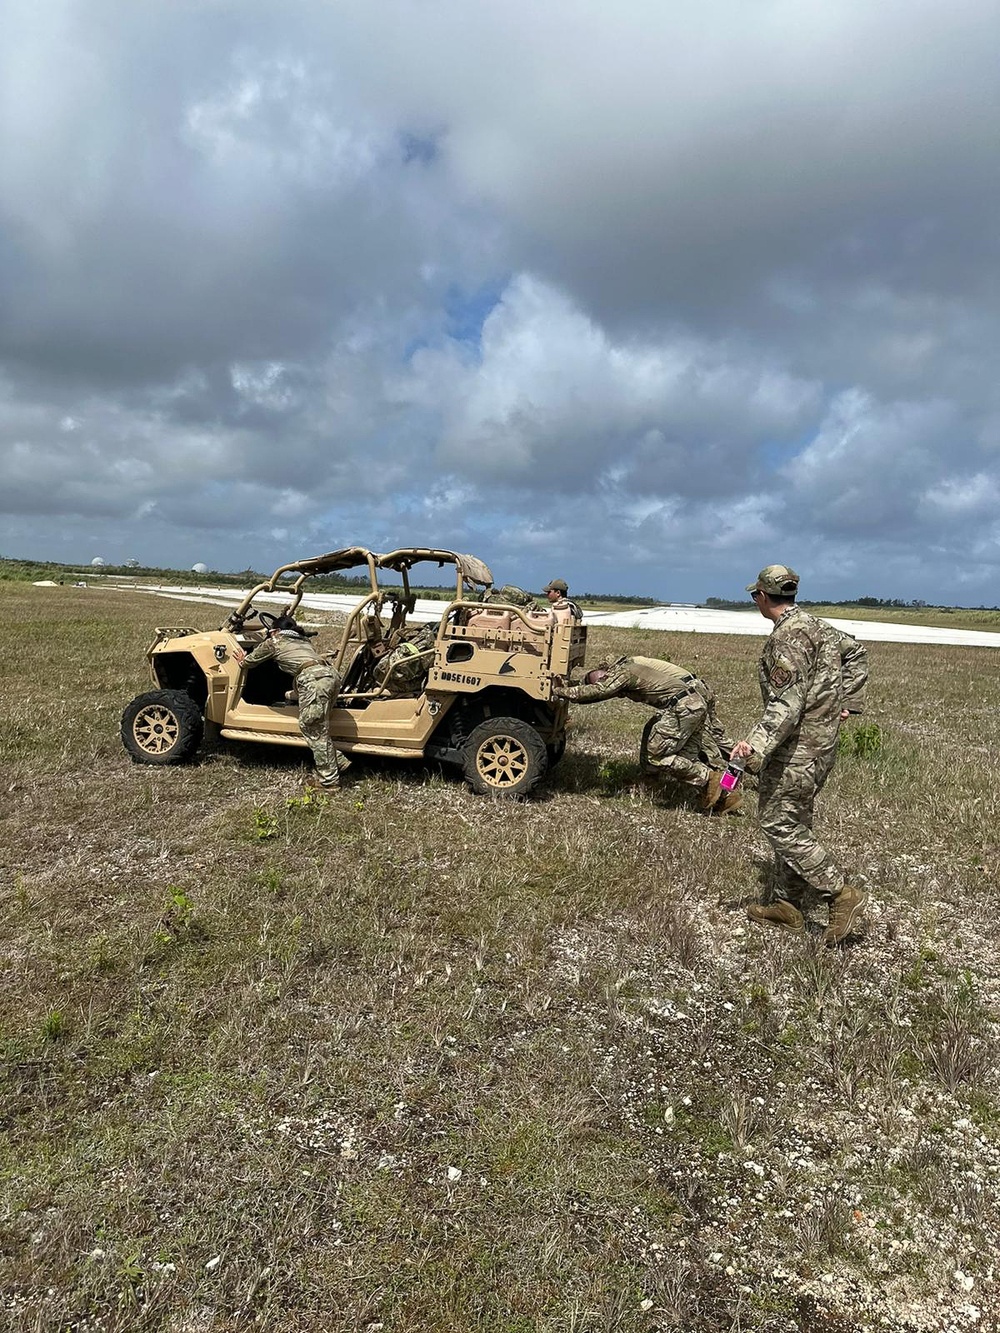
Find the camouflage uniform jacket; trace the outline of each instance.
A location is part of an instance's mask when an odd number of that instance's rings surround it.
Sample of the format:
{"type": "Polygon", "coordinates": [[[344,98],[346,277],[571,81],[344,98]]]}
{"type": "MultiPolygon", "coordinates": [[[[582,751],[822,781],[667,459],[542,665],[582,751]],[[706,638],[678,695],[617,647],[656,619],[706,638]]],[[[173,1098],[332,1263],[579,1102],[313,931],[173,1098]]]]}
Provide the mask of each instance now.
{"type": "Polygon", "coordinates": [[[549,605],[552,611],[564,611],[569,610],[572,614],[574,620],[579,621],[583,620],[583,615],[582,611],[578,605],[565,595],[549,605]]]}
{"type": "Polygon", "coordinates": [[[828,752],[836,743],[842,708],[861,713],[868,674],[866,649],[856,640],[793,604],[777,620],[760,659],[759,678],[764,710],[763,716],[747,737],[755,753],[766,759],[781,747],[806,759],[828,752]]]}
{"type": "Polygon", "coordinates": [[[578,703],[591,703],[620,696],[662,711],[688,688],[698,683],[697,678],[683,668],[665,660],[642,657],[622,657],[612,664],[606,676],[599,682],[591,685],[583,684],[555,689],[554,695],[578,703]]]}
{"type": "Polygon", "coordinates": [[[276,635],[270,635],[247,655],[244,664],[249,669],[265,661],[273,658],[281,670],[294,677],[307,667],[328,664],[307,639],[292,631],[283,631],[276,635]]]}

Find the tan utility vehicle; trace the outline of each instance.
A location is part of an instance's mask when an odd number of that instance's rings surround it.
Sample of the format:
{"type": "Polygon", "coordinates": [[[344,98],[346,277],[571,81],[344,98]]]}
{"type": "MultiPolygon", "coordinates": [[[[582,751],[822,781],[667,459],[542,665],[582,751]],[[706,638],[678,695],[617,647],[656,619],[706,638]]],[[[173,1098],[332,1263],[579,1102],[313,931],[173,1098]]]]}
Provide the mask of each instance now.
{"type": "Polygon", "coordinates": [[[311,578],[351,569],[366,569],[371,588],[353,609],[327,659],[340,672],[341,684],[330,732],[343,753],[441,761],[457,766],[477,792],[522,797],[563,754],[568,705],[553,697],[553,682],[584,662],[587,631],[566,612],[536,611],[496,601],[490,569],[475,557],[442,550],[411,547],[380,555],[356,546],[284,566],[248,594],[219,630],[202,632],[184,627],[158,628],[148,655],[156,690],[137,697],[124,711],[121,727],[123,745],[137,763],[170,764],[189,760],[200,746],[206,721],[225,739],[303,746],[290,679],[269,660],[249,671],[237,664],[236,648],[252,649],[275,619],[259,606],[279,589],[294,614],[311,578]],[[432,627],[410,623],[416,597],[410,592],[410,570],[421,561],[455,568],[456,592],[432,627]],[[379,586],[380,570],[398,575],[401,585],[379,586]]]}

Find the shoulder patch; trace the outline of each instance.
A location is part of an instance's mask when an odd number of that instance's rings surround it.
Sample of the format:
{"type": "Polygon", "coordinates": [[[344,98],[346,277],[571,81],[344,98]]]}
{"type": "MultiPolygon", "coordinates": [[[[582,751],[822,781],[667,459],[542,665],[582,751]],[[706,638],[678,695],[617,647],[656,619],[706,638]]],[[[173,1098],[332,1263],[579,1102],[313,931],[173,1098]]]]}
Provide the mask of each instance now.
{"type": "Polygon", "coordinates": [[[768,682],[774,690],[783,690],[795,679],[796,673],[793,665],[783,654],[779,654],[772,665],[768,674],[768,682]]]}

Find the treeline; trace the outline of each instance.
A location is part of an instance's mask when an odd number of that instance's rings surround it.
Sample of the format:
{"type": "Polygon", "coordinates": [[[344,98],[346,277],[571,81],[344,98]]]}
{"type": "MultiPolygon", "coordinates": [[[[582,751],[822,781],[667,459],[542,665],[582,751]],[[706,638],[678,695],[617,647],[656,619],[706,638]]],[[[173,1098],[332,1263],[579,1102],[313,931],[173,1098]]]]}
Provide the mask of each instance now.
{"type": "MultiPolygon", "coordinates": [[[[131,564],[125,565],[78,566],[46,561],[36,561],[0,557],[0,581],[36,581],[46,579],[65,582],[112,577],[147,580],[185,586],[199,586],[211,581],[213,585],[242,588],[262,582],[271,575],[250,569],[233,572],[180,570],[131,564]]],[[[317,590],[368,588],[369,582],[367,575],[358,576],[333,574],[314,578],[309,586],[317,590]]]]}
{"type": "Polygon", "coordinates": [[[810,602],[806,601],[800,604],[806,605],[853,606],[872,608],[898,609],[903,608],[924,608],[929,605],[925,600],[915,599],[908,601],[894,598],[890,599],[885,599],[869,596],[865,596],[840,601],[818,600],[810,602]]]}
{"type": "MultiPolygon", "coordinates": [[[[36,581],[48,579],[58,582],[72,582],[110,577],[148,580],[182,586],[200,586],[208,582],[218,586],[244,588],[263,582],[269,575],[249,568],[235,572],[180,570],[134,564],[90,566],[67,565],[55,562],[0,557],[0,581],[36,581]]],[[[357,575],[334,573],[311,578],[308,585],[311,591],[353,591],[370,587],[367,573],[357,575]]],[[[587,593],[573,596],[580,602],[595,602],[636,606],[654,606],[660,603],[654,598],[622,595],[587,593]]],[[[432,599],[449,600],[454,596],[454,582],[444,585],[412,585],[414,592],[432,599]]]]}
{"type": "MultiPolygon", "coordinates": [[[[998,611],[1000,607],[988,607],[983,605],[973,608],[963,608],[931,604],[921,599],[906,600],[894,598],[888,599],[868,596],[839,600],[822,599],[816,600],[797,599],[799,605],[806,607],[834,607],[847,609],[856,608],[895,610],[902,609],[929,609],[946,612],[964,609],[969,610],[998,611]]],[[[704,603],[705,608],[749,611],[754,609],[749,600],[739,599],[735,600],[710,597],[704,603]]]]}
{"type": "Polygon", "coordinates": [[[650,607],[662,605],[664,603],[659,599],[648,597],[604,593],[596,594],[588,592],[580,594],[575,593],[571,587],[570,596],[579,603],[599,602],[632,606],[645,606],[650,607]]]}

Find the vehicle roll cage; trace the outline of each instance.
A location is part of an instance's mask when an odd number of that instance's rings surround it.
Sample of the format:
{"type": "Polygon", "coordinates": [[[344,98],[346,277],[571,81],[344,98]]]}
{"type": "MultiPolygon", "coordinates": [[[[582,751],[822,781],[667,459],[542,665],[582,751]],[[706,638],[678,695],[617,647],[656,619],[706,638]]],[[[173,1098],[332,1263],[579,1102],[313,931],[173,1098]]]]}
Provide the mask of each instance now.
{"type": "Polygon", "coordinates": [[[283,565],[268,578],[251,589],[225,622],[224,628],[236,629],[242,625],[255,598],[262,593],[273,594],[284,575],[297,574],[297,578],[282,589],[289,595],[288,612],[293,614],[301,602],[304,586],[308,579],[353,568],[366,567],[369,577],[370,593],[352,613],[352,619],[374,600],[380,615],[383,599],[395,597],[405,612],[411,610],[415,599],[410,590],[409,572],[416,563],[433,562],[439,566],[454,565],[456,573],[456,600],[461,602],[464,586],[481,589],[492,587],[493,577],[487,565],[475,556],[433,548],[404,548],[381,555],[363,547],[351,547],[283,565]],[[403,586],[401,594],[392,589],[381,589],[378,582],[378,569],[389,570],[401,576],[403,586]]]}

